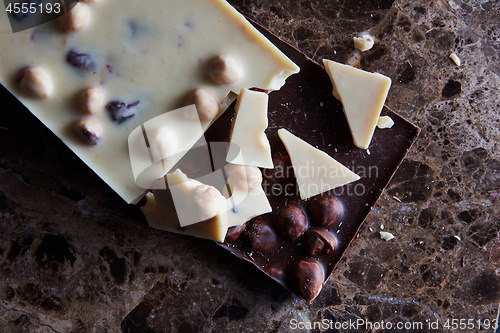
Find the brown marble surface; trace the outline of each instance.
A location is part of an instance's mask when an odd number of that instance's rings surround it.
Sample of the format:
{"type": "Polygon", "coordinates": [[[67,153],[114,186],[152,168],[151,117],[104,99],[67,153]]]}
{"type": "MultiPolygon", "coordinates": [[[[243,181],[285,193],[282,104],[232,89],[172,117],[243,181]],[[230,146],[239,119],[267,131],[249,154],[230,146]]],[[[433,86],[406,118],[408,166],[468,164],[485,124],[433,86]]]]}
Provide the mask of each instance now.
{"type": "MultiPolygon", "coordinates": [[[[443,326],[452,319],[473,320],[463,332],[484,331],[484,320],[497,318],[500,295],[500,202],[495,193],[500,192],[500,59],[500,1],[433,1],[384,0],[362,1],[326,1],[232,0],[234,6],[319,62],[324,57],[342,62],[353,61],[352,37],[368,29],[378,38],[374,48],[362,54],[358,60],[361,68],[387,74],[394,81],[386,104],[422,128],[420,137],[317,299],[310,306],[246,263],[239,260],[213,243],[153,230],[142,224],[136,210],[128,206],[26,111],[2,95],[0,108],[0,332],[285,332],[310,330],[293,330],[293,323],[319,322],[323,319],[342,324],[362,319],[373,323],[422,323],[422,329],[391,330],[401,332],[428,332],[451,331],[443,326]],[[396,237],[387,242],[380,239],[379,232],[382,228],[396,237]],[[448,57],[452,51],[463,60],[459,68],[448,57]],[[437,321],[438,329],[429,328],[437,321]]],[[[346,330],[321,330],[359,332],[385,330],[351,326],[346,330]]]]}

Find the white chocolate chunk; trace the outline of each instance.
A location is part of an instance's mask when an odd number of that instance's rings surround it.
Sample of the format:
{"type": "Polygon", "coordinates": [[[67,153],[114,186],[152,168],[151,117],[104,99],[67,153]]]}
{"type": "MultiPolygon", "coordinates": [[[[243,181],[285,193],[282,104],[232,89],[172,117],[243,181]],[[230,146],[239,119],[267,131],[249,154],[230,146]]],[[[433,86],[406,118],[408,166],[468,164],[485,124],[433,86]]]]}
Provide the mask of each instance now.
{"type": "MultiPolygon", "coordinates": [[[[165,177],[169,189],[155,190],[147,195],[147,204],[141,208],[151,227],[168,231],[222,242],[229,227],[241,225],[252,218],[273,211],[262,187],[262,177],[256,187],[249,192],[247,186],[232,187],[229,191],[227,186],[223,186],[223,196],[212,186],[205,185],[198,180],[190,179],[179,170],[168,174],[165,177]],[[203,210],[204,216],[200,216],[200,209],[203,210]]],[[[236,178],[241,181],[241,173],[227,173],[230,180],[236,178]]],[[[251,183],[255,183],[255,175],[252,176],[251,183]]],[[[245,166],[232,165],[241,168],[245,166]]],[[[163,178],[157,181],[163,182],[163,178]]],[[[211,177],[201,177],[207,179],[211,177]]]]}
{"type": "Polygon", "coordinates": [[[87,26],[89,19],[89,12],[85,4],[77,3],[71,10],[62,16],[60,21],[61,29],[65,32],[76,31],[81,30],[87,26]]]}
{"type": "Polygon", "coordinates": [[[347,168],[324,152],[312,146],[283,128],[277,131],[280,138],[283,142],[290,157],[299,188],[301,198],[305,199],[358,180],[361,178],[347,168]]]}
{"type": "MultiPolygon", "coordinates": [[[[137,184],[127,147],[127,140],[131,134],[134,138],[130,144],[140,147],[146,144],[141,127],[145,122],[179,107],[192,90],[200,88],[210,91],[221,104],[216,118],[222,114],[242,88],[257,87],[266,90],[278,90],[285,82],[286,78],[299,71],[298,67],[263,36],[239,13],[224,0],[141,1],[129,0],[104,0],[89,4],[79,3],[90,11],[89,23],[77,33],[62,33],[57,24],[47,24],[13,34],[10,29],[8,15],[0,15],[0,83],[15,95],[35,115],[127,202],[137,202],[157,179],[171,170],[159,164],[151,165],[148,148],[140,157],[144,159],[138,164],[151,168],[152,172],[141,184],[137,184]],[[120,123],[113,120],[108,108],[92,116],[100,123],[107,138],[91,149],[79,140],[71,129],[73,125],[81,116],[80,107],[73,98],[89,87],[100,87],[105,93],[103,106],[113,101],[136,106],[127,110],[127,117],[120,123]],[[42,100],[30,98],[11,78],[28,65],[43,68],[52,78],[54,96],[42,100]],[[207,77],[209,62],[218,54],[229,54],[239,60],[245,74],[234,83],[220,86],[211,82],[207,77]]],[[[214,120],[203,122],[201,126],[204,132],[214,120]]],[[[183,146],[183,140],[179,139],[179,147],[183,146]]]]}
{"type": "MultiPolygon", "coordinates": [[[[176,233],[222,242],[226,235],[228,227],[227,223],[226,214],[221,214],[205,221],[181,227],[179,220],[179,215],[183,218],[189,218],[190,213],[194,219],[197,214],[193,208],[191,198],[193,189],[203,184],[195,180],[190,179],[179,170],[174,171],[166,176],[169,188],[176,188],[175,194],[168,190],[154,190],[152,194],[148,194],[148,204],[140,208],[146,217],[149,225],[154,228],[176,233]]],[[[164,181],[162,177],[158,182],[164,181]]]]}
{"type": "Polygon", "coordinates": [[[343,103],[343,109],[347,119],[353,139],[354,144],[358,147],[363,149],[367,149],[370,143],[392,81],[389,77],[376,73],[367,72],[347,65],[324,59],[324,65],[331,80],[333,87],[332,95],[343,103]]]}
{"type": "Polygon", "coordinates": [[[451,53],[449,57],[450,57],[457,66],[460,66],[461,65],[461,61],[457,54],[453,53],[451,53]]]}
{"type": "Polygon", "coordinates": [[[362,52],[366,51],[372,48],[374,44],[374,38],[368,34],[364,34],[360,37],[353,37],[354,47],[362,52]]]}
{"type": "Polygon", "coordinates": [[[381,239],[382,239],[386,241],[388,241],[394,239],[394,235],[388,232],[381,231],[379,232],[381,239]]]}
{"type": "Polygon", "coordinates": [[[378,121],[377,123],[377,127],[381,129],[392,128],[393,124],[394,126],[394,121],[388,116],[381,116],[378,121]]]}
{"type": "Polygon", "coordinates": [[[24,70],[21,74],[19,83],[24,92],[33,97],[42,98],[47,98],[52,94],[53,88],[52,82],[51,78],[46,71],[40,68],[33,68],[31,67],[24,70]]]}
{"type": "Polygon", "coordinates": [[[230,138],[231,145],[227,157],[227,161],[231,163],[248,165],[272,169],[274,166],[272,160],[270,144],[264,131],[268,125],[267,113],[268,107],[268,95],[265,93],[243,89],[237,99],[235,119],[233,121],[230,138]]]}
{"type": "Polygon", "coordinates": [[[227,199],[227,215],[228,227],[238,226],[257,216],[272,212],[272,209],[267,197],[260,183],[259,186],[255,187],[252,191],[248,192],[237,187],[232,187],[229,185],[232,194],[230,198],[227,187],[224,188],[223,194],[227,199]]]}

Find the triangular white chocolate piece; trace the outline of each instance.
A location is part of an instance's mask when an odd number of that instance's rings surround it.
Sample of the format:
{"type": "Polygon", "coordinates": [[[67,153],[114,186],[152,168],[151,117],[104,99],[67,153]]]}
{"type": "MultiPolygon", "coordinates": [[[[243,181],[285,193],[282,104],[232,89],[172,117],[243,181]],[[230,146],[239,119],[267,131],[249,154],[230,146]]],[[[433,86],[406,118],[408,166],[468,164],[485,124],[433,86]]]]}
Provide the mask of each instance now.
{"type": "Polygon", "coordinates": [[[347,119],[355,145],[360,148],[367,149],[370,143],[382,109],[386,99],[391,83],[391,78],[377,73],[372,73],[355,68],[351,66],[324,59],[323,62],[326,70],[332,82],[333,88],[332,94],[342,102],[345,115],[347,119]]]}
{"type": "Polygon", "coordinates": [[[278,133],[286,148],[289,154],[299,188],[301,198],[305,199],[344,185],[360,179],[361,178],[324,152],[312,146],[284,129],[279,129],[278,133]]]}

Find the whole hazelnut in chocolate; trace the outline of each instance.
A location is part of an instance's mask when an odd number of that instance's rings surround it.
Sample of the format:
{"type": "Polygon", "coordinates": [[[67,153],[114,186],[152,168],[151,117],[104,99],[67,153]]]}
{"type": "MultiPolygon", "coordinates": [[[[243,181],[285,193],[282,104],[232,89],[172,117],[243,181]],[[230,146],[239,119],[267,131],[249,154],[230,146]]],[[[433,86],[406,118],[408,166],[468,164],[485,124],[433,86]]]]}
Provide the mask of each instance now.
{"type": "Polygon", "coordinates": [[[254,251],[261,252],[265,252],[270,251],[274,248],[277,241],[277,236],[271,225],[266,221],[262,219],[258,218],[248,222],[244,232],[245,240],[245,244],[248,249],[254,251]]]}
{"type": "Polygon", "coordinates": [[[77,134],[82,142],[91,145],[97,145],[100,140],[102,136],[103,131],[101,125],[96,121],[91,119],[85,118],[86,119],[81,119],[76,122],[74,126],[75,130],[76,130],[77,134]]]}
{"type": "Polygon", "coordinates": [[[103,95],[102,91],[96,87],[89,87],[82,92],[81,97],[81,103],[83,111],[88,114],[95,114],[99,112],[102,107],[102,103],[103,95]]]}
{"type": "Polygon", "coordinates": [[[303,239],[303,243],[307,252],[311,256],[315,256],[321,253],[328,253],[333,250],[334,250],[337,244],[337,240],[332,234],[325,230],[315,229],[309,229],[304,235],[303,239]]]}
{"type": "Polygon", "coordinates": [[[60,21],[61,29],[65,32],[77,31],[82,29],[88,24],[89,18],[89,12],[86,6],[82,4],[78,3],[71,10],[62,16],[60,21]]]}
{"type": "Polygon", "coordinates": [[[274,166],[274,169],[264,169],[264,176],[268,181],[272,183],[285,185],[286,184],[291,184],[295,185],[294,174],[293,168],[291,164],[291,161],[288,155],[284,153],[279,153],[275,155],[272,158],[274,166]]]}
{"type": "Polygon", "coordinates": [[[222,54],[214,58],[210,64],[208,75],[213,82],[219,85],[232,84],[239,80],[243,75],[243,68],[239,60],[234,56],[226,54],[222,54]]]}
{"type": "Polygon", "coordinates": [[[216,117],[219,112],[220,108],[220,104],[217,98],[209,91],[205,89],[200,88],[192,91],[189,95],[186,101],[186,105],[190,105],[195,104],[196,108],[198,114],[199,120],[203,122],[208,121],[212,121],[216,117]]]}
{"type": "Polygon", "coordinates": [[[228,230],[225,238],[224,243],[229,244],[234,244],[239,238],[243,232],[245,228],[245,224],[243,224],[241,225],[228,228],[228,230]]]}
{"type": "Polygon", "coordinates": [[[310,204],[310,209],[312,217],[314,221],[317,225],[326,227],[331,225],[338,221],[338,220],[342,214],[342,207],[338,201],[335,198],[326,196],[320,196],[313,200],[310,204]]]}
{"type": "Polygon", "coordinates": [[[293,290],[307,301],[311,301],[318,296],[319,292],[321,291],[324,280],[324,272],[317,262],[304,261],[300,261],[292,267],[289,276],[289,282],[293,290]]]}
{"type": "Polygon", "coordinates": [[[275,267],[267,267],[265,270],[266,273],[270,276],[274,278],[279,281],[282,281],[284,277],[284,273],[282,269],[275,267]]]}
{"type": "Polygon", "coordinates": [[[280,234],[285,238],[294,240],[298,238],[303,233],[307,226],[307,220],[302,210],[298,206],[292,205],[288,205],[283,208],[279,214],[276,219],[276,227],[280,234]]]}
{"type": "Polygon", "coordinates": [[[18,81],[22,89],[28,94],[33,97],[42,98],[46,98],[50,96],[53,91],[53,87],[51,78],[48,73],[44,70],[40,68],[33,67],[29,67],[21,72],[18,81]]]}

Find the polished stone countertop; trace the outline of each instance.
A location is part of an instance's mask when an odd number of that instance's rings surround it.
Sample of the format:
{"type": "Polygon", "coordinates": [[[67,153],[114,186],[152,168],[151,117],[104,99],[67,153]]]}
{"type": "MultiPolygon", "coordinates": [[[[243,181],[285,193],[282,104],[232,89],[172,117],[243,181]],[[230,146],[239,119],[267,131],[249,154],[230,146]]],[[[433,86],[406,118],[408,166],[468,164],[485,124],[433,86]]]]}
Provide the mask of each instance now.
{"type": "Polygon", "coordinates": [[[383,0],[364,1],[342,0],[338,1],[232,0],[235,7],[317,61],[326,58],[342,62],[356,62],[361,68],[390,76],[393,83],[386,104],[422,129],[420,136],[316,300],[311,305],[289,292],[249,264],[238,259],[212,242],[156,231],[141,223],[136,209],[128,206],[56,138],[25,110],[2,93],[0,107],[0,332],[292,332],[300,324],[323,322],[333,326],[332,330],[313,328],[312,332],[338,332],[334,327],[364,320],[375,326],[372,331],[363,326],[347,326],[349,332],[381,331],[381,323],[402,323],[414,328],[398,332],[432,332],[451,331],[455,322],[459,332],[494,331],[487,323],[497,318],[500,295],[500,197],[500,59],[500,3],[496,1],[437,0],[433,1],[383,0]],[[375,47],[355,58],[351,38],[368,29],[376,38],[375,47]],[[389,241],[382,240],[378,232],[383,229],[396,237],[389,241]],[[463,63],[458,67],[448,56],[454,51],[463,63]]]}

